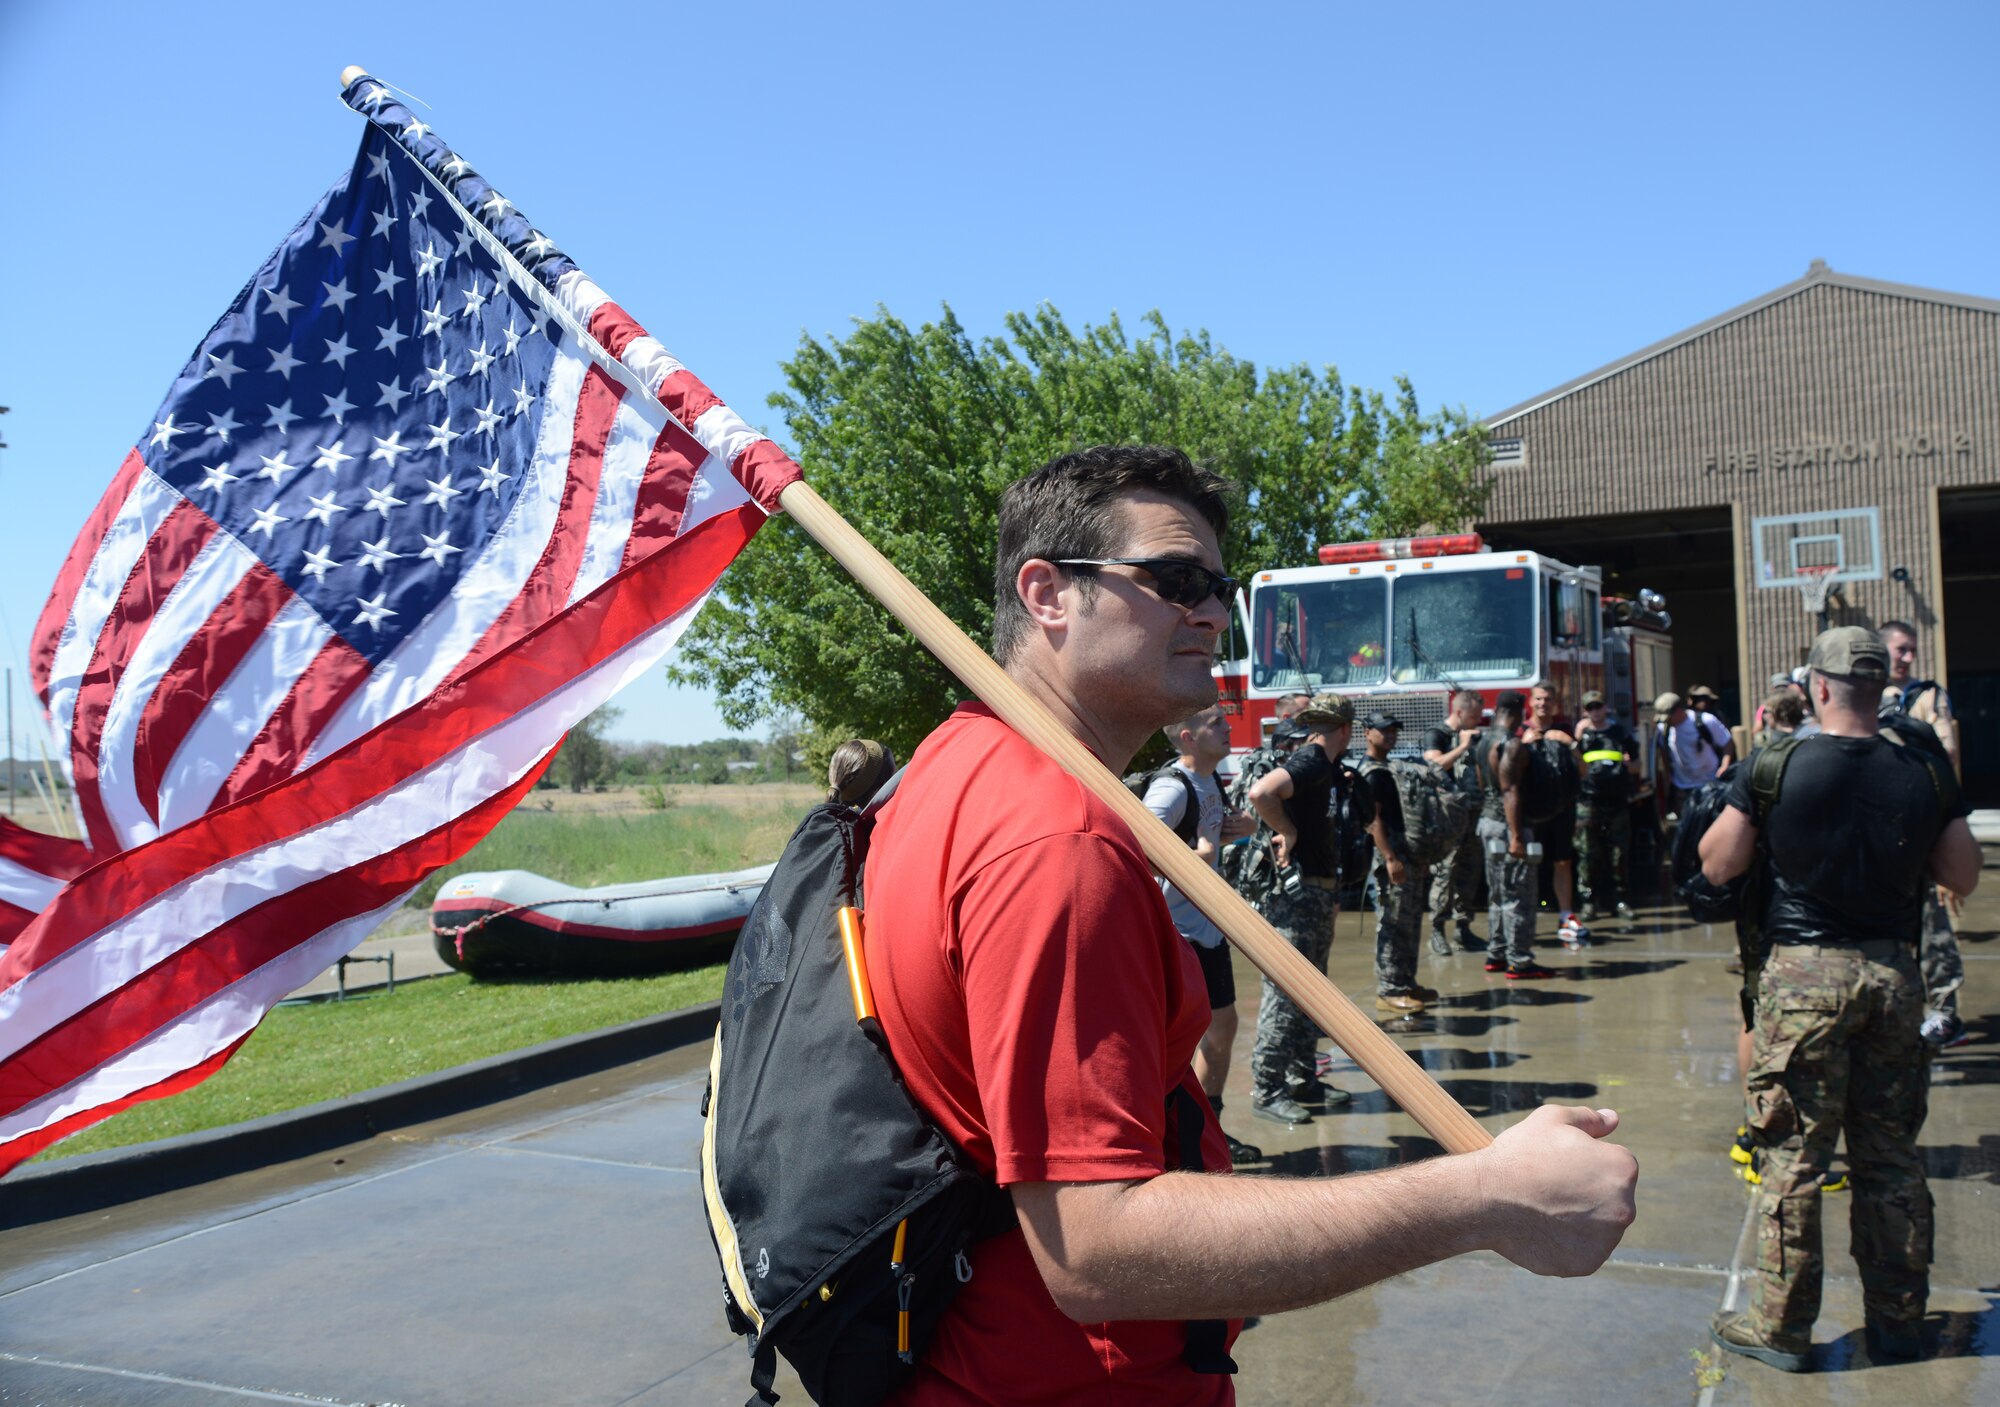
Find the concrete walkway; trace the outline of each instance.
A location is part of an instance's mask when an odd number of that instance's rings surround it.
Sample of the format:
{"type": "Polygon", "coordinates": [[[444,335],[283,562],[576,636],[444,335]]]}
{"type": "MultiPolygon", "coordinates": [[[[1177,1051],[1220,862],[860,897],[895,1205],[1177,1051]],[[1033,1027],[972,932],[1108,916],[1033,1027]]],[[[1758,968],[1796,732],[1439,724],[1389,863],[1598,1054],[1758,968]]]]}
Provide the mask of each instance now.
{"type": "MultiPolygon", "coordinates": [[[[745,1358],[720,1321],[718,1272],[703,1220],[694,1163],[705,1050],[689,1048],[310,1159],[0,1236],[0,1402],[210,1407],[253,1402],[572,1405],[734,1404],[747,1395],[745,1358]]],[[[1815,1375],[1796,1378],[1710,1349],[1708,1315],[1739,1296],[1747,1194],[1723,1153],[1738,1116],[1734,979],[1723,971],[1726,938],[1652,913],[1582,957],[1547,951],[1562,980],[1520,988],[1486,976],[1475,957],[1425,958],[1422,979],[1448,994],[1432,1029],[1402,1038],[1453,1094],[1495,1130],[1543,1100],[1615,1105],[1643,1168],[1640,1215],[1610,1267],[1588,1281],[1542,1281],[1485,1254],[1434,1266],[1324,1307],[1268,1318],[1238,1345],[1242,1404],[1433,1403],[1964,1404],[2000,1401],[2000,941],[2000,874],[1992,864],[1967,922],[1965,1009],[1976,1039],[1938,1059],[1924,1144],[1940,1215],[1928,1362],[1885,1367],[1868,1362],[1841,1197],[1828,1207],[1829,1280],[1815,1375]]],[[[1434,1146],[1356,1071],[1337,1060],[1333,1080],[1357,1095],[1351,1105],[1295,1132],[1247,1119],[1241,1048],[1225,1121],[1287,1174],[1330,1175],[1429,1156],[1434,1146]]],[[[1331,972],[1351,995],[1369,994],[1370,946],[1352,915],[1341,922],[1331,972]]],[[[1254,1010],[1256,974],[1239,965],[1246,1010],[1254,1010]]]]}

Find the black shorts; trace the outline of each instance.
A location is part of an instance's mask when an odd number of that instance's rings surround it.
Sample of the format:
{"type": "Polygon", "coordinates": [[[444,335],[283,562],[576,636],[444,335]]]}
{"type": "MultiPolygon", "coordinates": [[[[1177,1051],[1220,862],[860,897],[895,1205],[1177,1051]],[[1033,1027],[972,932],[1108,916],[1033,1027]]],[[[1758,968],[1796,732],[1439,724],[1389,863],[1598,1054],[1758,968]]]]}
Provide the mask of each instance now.
{"type": "Polygon", "coordinates": [[[1534,839],[1543,845],[1543,862],[1550,863],[1575,860],[1576,855],[1574,837],[1574,818],[1559,817],[1555,820],[1532,827],[1534,839]]]}
{"type": "Polygon", "coordinates": [[[1237,997],[1233,973],[1232,954],[1230,944],[1226,941],[1213,947],[1191,944],[1200,962],[1208,992],[1211,1010],[1219,1010],[1234,1005],[1237,997]]]}

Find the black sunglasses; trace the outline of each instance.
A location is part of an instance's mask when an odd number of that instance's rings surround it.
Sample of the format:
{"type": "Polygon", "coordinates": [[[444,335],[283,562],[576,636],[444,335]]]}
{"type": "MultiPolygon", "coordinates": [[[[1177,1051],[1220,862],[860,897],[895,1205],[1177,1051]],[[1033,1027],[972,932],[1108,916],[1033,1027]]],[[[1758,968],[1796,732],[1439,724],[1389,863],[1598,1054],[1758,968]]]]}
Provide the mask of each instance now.
{"type": "Polygon", "coordinates": [[[1198,609],[1210,596],[1216,597],[1225,609],[1232,608],[1241,586],[1238,581],[1190,561],[1164,558],[1122,558],[1118,559],[1059,559],[1052,563],[1060,567],[1076,569],[1119,565],[1139,568],[1152,577],[1158,596],[1186,610],[1198,609]]]}

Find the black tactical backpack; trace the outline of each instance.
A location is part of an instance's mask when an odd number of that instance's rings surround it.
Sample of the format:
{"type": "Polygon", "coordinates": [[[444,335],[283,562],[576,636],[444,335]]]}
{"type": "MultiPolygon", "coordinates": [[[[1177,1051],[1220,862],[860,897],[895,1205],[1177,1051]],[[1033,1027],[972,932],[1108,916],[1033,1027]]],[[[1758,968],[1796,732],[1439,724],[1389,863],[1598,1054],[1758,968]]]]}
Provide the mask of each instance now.
{"type": "Polygon", "coordinates": [[[862,866],[877,807],[895,790],[894,777],[865,813],[835,803],[815,806],[798,826],[746,922],[729,964],[703,1109],[701,1174],[705,1205],[723,1273],[725,1311],[732,1330],[750,1337],[752,1404],[773,1402],[774,1352],[783,1352],[815,1402],[858,1406],[880,1401],[902,1383],[971,1267],[966,1252],[975,1240],[1013,1225],[1011,1199],[977,1171],[919,1109],[893,1065],[878,1023],[859,1021],[837,916],[843,907],[859,907],[862,866]]]}
{"type": "Polygon", "coordinates": [[[1406,859],[1420,866],[1433,866],[1454,851],[1477,817],[1482,798],[1461,786],[1452,774],[1428,762],[1394,758],[1385,761],[1365,760],[1360,769],[1364,776],[1386,768],[1395,784],[1403,820],[1406,859]]]}

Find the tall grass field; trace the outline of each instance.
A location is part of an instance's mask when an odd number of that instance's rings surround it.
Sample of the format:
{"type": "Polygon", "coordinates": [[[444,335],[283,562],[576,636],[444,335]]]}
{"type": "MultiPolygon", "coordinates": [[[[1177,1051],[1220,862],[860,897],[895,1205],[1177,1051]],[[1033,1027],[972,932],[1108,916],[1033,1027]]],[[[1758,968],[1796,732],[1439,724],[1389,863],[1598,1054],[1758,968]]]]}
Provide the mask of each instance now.
{"type": "Polygon", "coordinates": [[[662,795],[664,808],[648,806],[645,792],[611,796],[534,793],[463,859],[432,876],[412,896],[408,906],[426,909],[451,874],[520,868],[584,888],[664,877],[738,870],[774,861],[817,792],[801,786],[647,788],[662,795]]]}

